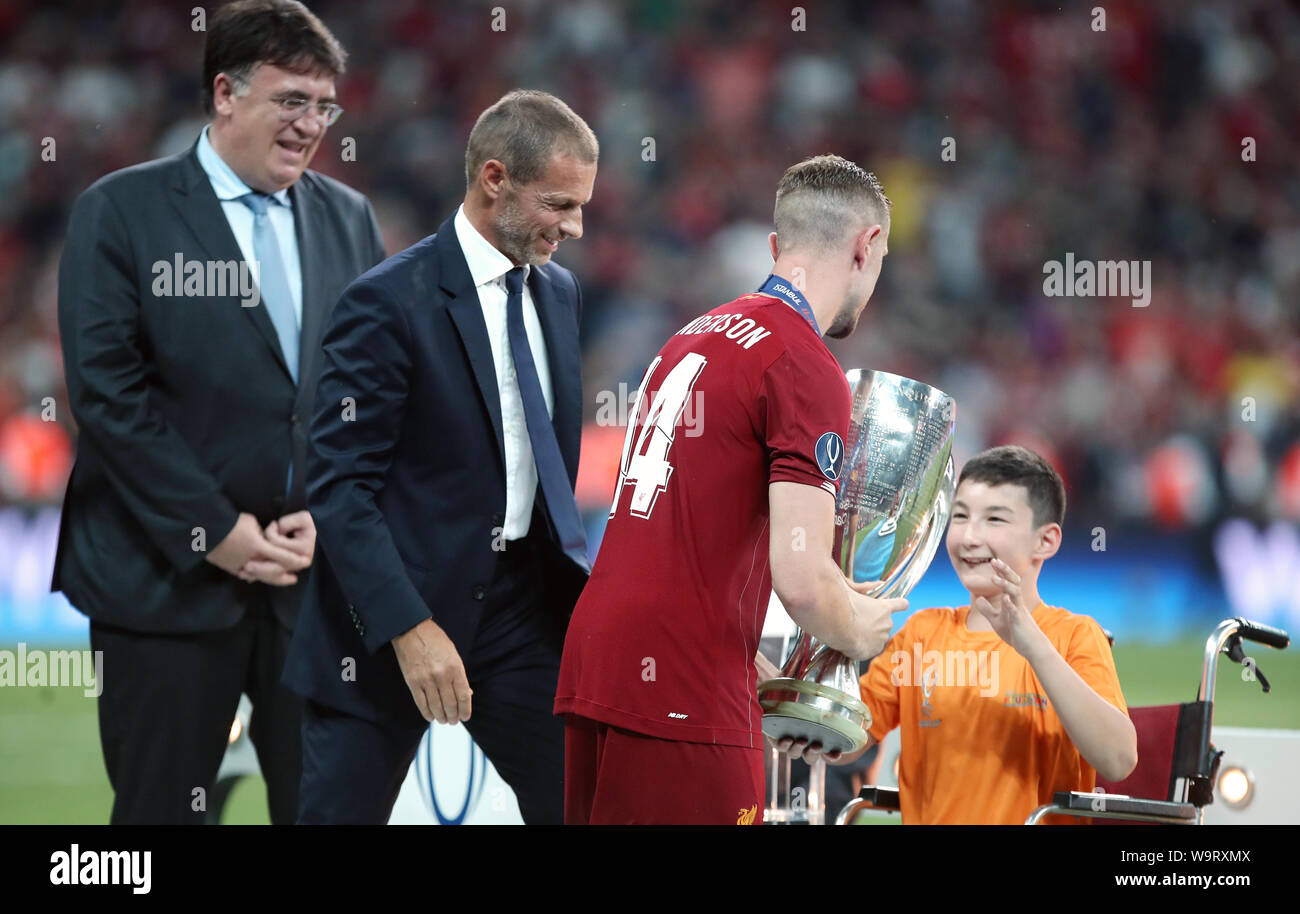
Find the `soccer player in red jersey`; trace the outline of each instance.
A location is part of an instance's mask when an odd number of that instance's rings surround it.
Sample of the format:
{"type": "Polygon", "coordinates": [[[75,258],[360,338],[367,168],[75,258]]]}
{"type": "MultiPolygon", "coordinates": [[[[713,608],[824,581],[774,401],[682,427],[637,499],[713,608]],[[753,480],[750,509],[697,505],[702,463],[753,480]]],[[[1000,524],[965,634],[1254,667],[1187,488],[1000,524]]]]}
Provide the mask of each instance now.
{"type": "Polygon", "coordinates": [[[795,621],[820,640],[856,659],[878,654],[892,631],[891,613],[907,608],[906,600],[869,598],[870,584],[852,585],[831,558],[835,504],[851,397],[843,371],[821,338],[849,336],[874,289],[887,248],[890,204],[875,176],[837,156],[817,156],[789,168],[778,187],[771,247],[775,268],[763,286],[688,323],[662,347],[643,376],[629,422],[607,527],[595,566],[569,624],[554,708],[566,721],[566,824],[749,824],[761,820],[764,791],[763,740],[757,682],[779,674],[757,651],[772,588],[795,621]]]}

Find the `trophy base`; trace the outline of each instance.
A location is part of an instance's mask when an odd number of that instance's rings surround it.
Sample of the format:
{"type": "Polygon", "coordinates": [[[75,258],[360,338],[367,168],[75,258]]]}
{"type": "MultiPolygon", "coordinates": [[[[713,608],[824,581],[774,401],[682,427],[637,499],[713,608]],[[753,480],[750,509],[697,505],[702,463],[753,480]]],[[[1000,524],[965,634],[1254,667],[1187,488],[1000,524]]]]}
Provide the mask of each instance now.
{"type": "Polygon", "coordinates": [[[870,711],[864,703],[840,690],[813,682],[790,678],[780,678],[760,683],[758,689],[760,704],[763,710],[762,728],[765,736],[774,741],[788,737],[813,743],[820,743],[826,751],[838,750],[846,754],[857,752],[866,744],[871,720],[870,711]]]}

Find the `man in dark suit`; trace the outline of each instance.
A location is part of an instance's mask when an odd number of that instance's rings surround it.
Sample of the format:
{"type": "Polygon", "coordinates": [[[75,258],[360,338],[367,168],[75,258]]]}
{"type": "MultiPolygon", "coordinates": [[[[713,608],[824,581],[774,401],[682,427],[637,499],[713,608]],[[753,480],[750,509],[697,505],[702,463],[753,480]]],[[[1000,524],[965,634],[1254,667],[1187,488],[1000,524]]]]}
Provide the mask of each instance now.
{"type": "Polygon", "coordinates": [[[286,666],[285,681],[305,697],[301,823],[385,823],[428,721],[461,722],[515,793],[525,822],[561,823],[563,802],[563,724],[551,714],[565,627],[589,568],[583,531],[573,496],[581,437],[580,292],[573,274],[549,261],[559,242],[582,234],[581,212],[594,184],[599,145],[588,126],[562,101],[545,93],[519,90],[504,97],[479,117],[466,150],[467,191],[463,205],[437,232],[365,274],[347,289],[326,331],[322,374],[311,432],[308,497],[325,558],[313,579],[286,666]]]}
{"type": "Polygon", "coordinates": [[[305,507],[306,431],[319,371],[320,339],[329,311],[349,282],[385,256],[374,214],[363,195],[305,168],[340,110],[334,103],[334,78],[344,70],[344,50],[315,16],[291,0],[241,0],[213,15],[205,44],[204,88],[211,122],[189,152],[110,173],[81,194],[73,210],[59,275],[59,317],[70,405],[80,430],[77,457],[66,495],[52,585],[91,619],[91,647],[104,653],[104,679],[99,711],[102,746],[114,797],[112,823],[200,822],[242,692],[254,703],[250,732],[265,777],[272,822],[294,822],[301,765],[299,700],[278,681],[314,548],[315,528],[305,507]]]}

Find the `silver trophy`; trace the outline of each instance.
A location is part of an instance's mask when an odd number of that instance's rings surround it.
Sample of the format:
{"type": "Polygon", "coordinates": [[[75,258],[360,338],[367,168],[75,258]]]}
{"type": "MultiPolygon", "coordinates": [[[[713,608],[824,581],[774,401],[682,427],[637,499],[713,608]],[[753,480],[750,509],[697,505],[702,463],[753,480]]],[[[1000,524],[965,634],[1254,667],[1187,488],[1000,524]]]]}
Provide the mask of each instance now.
{"type": "MultiPolygon", "coordinates": [[[[934,387],[893,374],[857,369],[845,373],[852,392],[851,413],[835,516],[834,556],[843,571],[856,582],[881,580],[873,596],[888,597],[906,596],[926,571],[944,534],[955,488],[955,473],[951,452],[955,415],[955,400],[934,387]]],[[[872,717],[860,697],[858,663],[798,629],[780,677],[758,684],[764,734],[774,740],[788,736],[822,744],[827,751],[855,752],[865,744],[872,717]]]]}

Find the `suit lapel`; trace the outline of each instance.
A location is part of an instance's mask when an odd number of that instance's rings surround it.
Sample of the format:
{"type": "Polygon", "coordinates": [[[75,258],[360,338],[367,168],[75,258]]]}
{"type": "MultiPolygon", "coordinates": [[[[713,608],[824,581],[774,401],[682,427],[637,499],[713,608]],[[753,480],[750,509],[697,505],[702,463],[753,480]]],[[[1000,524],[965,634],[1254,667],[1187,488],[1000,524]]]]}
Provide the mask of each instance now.
{"type": "Polygon", "coordinates": [[[499,389],[496,382],[496,371],[481,304],[466,261],[455,232],[453,216],[439,228],[436,239],[439,261],[439,282],[442,289],[450,298],[447,310],[464,348],[482,402],[491,422],[501,466],[505,467],[504,442],[499,389]]]}
{"type": "MultiPolygon", "coordinates": [[[[177,179],[172,186],[171,201],[180,218],[198,240],[207,258],[212,260],[241,262],[244,258],[227,220],[223,208],[197,159],[197,142],[188,155],[183,157],[177,179]]],[[[291,378],[276,332],[265,307],[259,303],[256,307],[239,307],[264,341],[287,378],[291,378]]],[[[307,294],[304,284],[304,302],[307,294]]]]}

